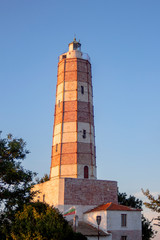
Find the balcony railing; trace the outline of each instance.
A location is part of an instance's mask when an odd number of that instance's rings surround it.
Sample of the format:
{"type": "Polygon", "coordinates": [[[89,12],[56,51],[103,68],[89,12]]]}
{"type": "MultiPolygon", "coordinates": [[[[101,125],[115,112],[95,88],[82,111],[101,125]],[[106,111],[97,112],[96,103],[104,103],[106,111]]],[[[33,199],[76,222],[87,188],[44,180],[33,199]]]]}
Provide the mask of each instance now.
{"type": "MultiPolygon", "coordinates": [[[[86,53],[80,52],[81,54],[80,53],[81,57],[80,58],[87,60],[90,62],[91,62],[89,55],[86,53]]],[[[58,57],[58,61],[60,61],[65,58],[67,58],[67,53],[65,53],[63,54],[58,57]]]]}
{"type": "Polygon", "coordinates": [[[90,58],[88,54],[87,53],[83,53],[82,56],[82,58],[89,61],[90,63],[90,58]]]}

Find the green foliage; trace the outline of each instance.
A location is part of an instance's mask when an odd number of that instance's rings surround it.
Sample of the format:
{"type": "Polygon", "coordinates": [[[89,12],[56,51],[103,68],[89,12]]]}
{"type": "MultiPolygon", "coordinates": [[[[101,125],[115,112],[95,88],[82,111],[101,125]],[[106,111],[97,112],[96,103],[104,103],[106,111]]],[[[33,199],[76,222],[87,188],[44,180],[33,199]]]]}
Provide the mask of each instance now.
{"type": "MultiPolygon", "coordinates": [[[[130,195],[127,199],[127,194],[125,193],[118,193],[118,200],[119,204],[132,207],[133,208],[141,209],[142,207],[143,202],[141,200],[137,199],[133,196],[130,195]]],[[[149,240],[154,237],[156,232],[154,231],[152,227],[151,222],[142,215],[142,240],[149,240]]]]}
{"type": "MultiPolygon", "coordinates": [[[[152,195],[148,189],[145,191],[142,189],[143,194],[148,198],[149,202],[144,202],[144,205],[148,208],[155,212],[160,213],[160,196],[159,194],[157,198],[156,198],[152,195]]],[[[156,218],[154,219],[158,221],[158,223],[154,223],[154,225],[160,226],[160,216],[159,216],[156,218]]]]}
{"type": "Polygon", "coordinates": [[[29,205],[24,205],[24,207],[23,211],[17,213],[15,217],[15,221],[12,228],[11,233],[11,235],[14,240],[81,240],[86,240],[86,239],[82,234],[78,234],[74,233],[71,227],[65,219],[64,219],[62,214],[60,214],[58,210],[44,203],[36,202],[37,203],[32,203],[29,205]]]}
{"type": "Polygon", "coordinates": [[[127,199],[127,194],[125,193],[118,193],[118,200],[119,204],[132,207],[133,208],[141,209],[142,207],[142,201],[138,199],[137,199],[133,196],[130,195],[127,199]]]}
{"type": "Polygon", "coordinates": [[[36,180],[37,184],[42,183],[43,183],[49,180],[49,175],[48,174],[44,174],[44,175],[41,179],[37,178],[36,180]]]}
{"type": "MultiPolygon", "coordinates": [[[[35,192],[31,191],[32,187],[34,184],[33,179],[36,174],[30,171],[24,169],[21,164],[24,159],[29,152],[26,148],[26,144],[21,138],[19,139],[13,138],[11,134],[5,139],[0,139],[0,206],[1,210],[0,215],[0,239],[3,240],[46,240],[86,240],[86,237],[79,233],[74,233],[71,227],[68,223],[59,212],[58,210],[48,206],[49,205],[39,202],[35,203],[31,203],[35,192]]],[[[45,175],[42,181],[48,181],[48,175],[45,175]]]]}
{"type": "Polygon", "coordinates": [[[154,231],[150,221],[147,219],[142,215],[142,240],[149,240],[155,236],[156,232],[154,231]]]}
{"type": "Polygon", "coordinates": [[[160,196],[159,194],[157,199],[152,195],[148,189],[145,191],[142,189],[143,194],[147,197],[150,202],[150,203],[145,202],[144,205],[148,208],[158,213],[160,213],[160,196]]]}
{"type": "Polygon", "coordinates": [[[30,202],[31,199],[33,198],[34,192],[31,193],[30,191],[33,185],[33,178],[36,174],[30,171],[26,170],[22,167],[21,163],[29,152],[26,148],[26,143],[21,138],[19,139],[13,138],[10,133],[5,139],[0,139],[0,207],[1,211],[0,216],[0,233],[2,236],[3,232],[9,231],[11,223],[14,218],[15,211],[22,209],[23,205],[30,202]]]}

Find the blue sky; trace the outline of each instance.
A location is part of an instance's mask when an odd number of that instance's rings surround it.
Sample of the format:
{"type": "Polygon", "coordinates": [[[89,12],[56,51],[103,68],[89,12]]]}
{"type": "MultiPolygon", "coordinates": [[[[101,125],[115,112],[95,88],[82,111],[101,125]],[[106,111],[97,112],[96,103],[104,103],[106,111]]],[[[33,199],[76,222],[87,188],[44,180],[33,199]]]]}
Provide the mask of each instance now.
{"type": "Polygon", "coordinates": [[[66,1],[18,0],[1,0],[0,7],[0,128],[3,132],[2,136],[5,137],[8,132],[17,137],[22,137],[27,143],[28,148],[31,152],[24,163],[25,168],[38,172],[40,177],[45,173],[49,173],[51,154],[53,124],[57,71],[58,56],[68,50],[68,43],[72,41],[75,34],[82,44],[82,51],[89,54],[91,58],[93,79],[97,156],[98,178],[102,179],[117,180],[120,191],[132,194],[140,192],[142,188],[148,188],[154,192],[160,192],[159,187],[160,176],[159,172],[160,166],[160,65],[160,0],[136,0],[132,1],[124,0],[105,0],[96,1],[86,0],[76,1],[70,0],[66,1]]]}

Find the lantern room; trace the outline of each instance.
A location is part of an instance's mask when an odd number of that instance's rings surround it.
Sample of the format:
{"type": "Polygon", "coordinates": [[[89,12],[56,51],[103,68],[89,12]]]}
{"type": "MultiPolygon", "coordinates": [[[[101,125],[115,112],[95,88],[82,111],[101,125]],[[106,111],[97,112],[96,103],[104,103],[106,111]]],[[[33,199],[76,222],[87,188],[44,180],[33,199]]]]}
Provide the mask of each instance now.
{"type": "Polygon", "coordinates": [[[76,38],[74,38],[73,43],[72,41],[69,45],[69,51],[74,51],[72,50],[81,51],[81,46],[80,41],[78,42],[77,43],[76,38]]]}

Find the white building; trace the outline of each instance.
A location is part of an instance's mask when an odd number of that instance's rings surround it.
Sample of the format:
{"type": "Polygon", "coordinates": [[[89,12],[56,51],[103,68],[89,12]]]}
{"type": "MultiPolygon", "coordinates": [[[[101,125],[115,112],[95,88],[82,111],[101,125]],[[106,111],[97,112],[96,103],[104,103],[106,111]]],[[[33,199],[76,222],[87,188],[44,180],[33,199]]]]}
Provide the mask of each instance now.
{"type": "MultiPolygon", "coordinates": [[[[111,236],[106,236],[105,240],[106,239],[121,240],[140,240],[141,238],[141,210],[137,209],[135,209],[125,206],[113,203],[108,203],[99,206],[84,213],[84,222],[85,222],[92,225],[93,226],[97,227],[96,217],[101,215],[101,218],[100,229],[105,232],[111,234],[111,236]]],[[[105,237],[101,238],[102,239],[105,237]]]]}

